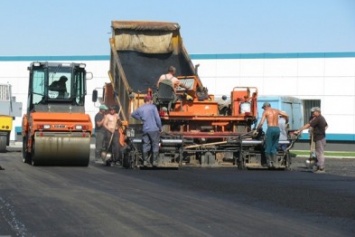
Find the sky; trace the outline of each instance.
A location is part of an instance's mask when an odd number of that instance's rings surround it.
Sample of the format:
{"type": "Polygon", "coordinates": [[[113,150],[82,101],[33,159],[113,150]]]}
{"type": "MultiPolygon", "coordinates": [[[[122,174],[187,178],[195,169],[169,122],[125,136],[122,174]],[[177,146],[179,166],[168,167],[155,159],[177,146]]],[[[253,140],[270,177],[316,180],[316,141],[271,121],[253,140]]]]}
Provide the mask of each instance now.
{"type": "Polygon", "coordinates": [[[191,54],[241,54],[264,53],[294,53],[355,52],[355,0],[204,0],[181,0],[175,1],[157,0],[20,0],[0,0],[0,56],[64,56],[109,55],[110,51],[108,42],[111,35],[111,20],[136,20],[178,22],[181,28],[180,30],[186,50],[191,54]]]}

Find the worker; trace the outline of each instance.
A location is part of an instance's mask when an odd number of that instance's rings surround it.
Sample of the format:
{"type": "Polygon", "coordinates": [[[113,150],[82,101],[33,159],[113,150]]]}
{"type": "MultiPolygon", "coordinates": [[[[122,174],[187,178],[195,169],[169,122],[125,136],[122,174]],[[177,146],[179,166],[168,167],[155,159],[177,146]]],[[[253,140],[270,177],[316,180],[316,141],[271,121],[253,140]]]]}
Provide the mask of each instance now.
{"type": "Polygon", "coordinates": [[[97,162],[100,160],[100,156],[102,151],[105,134],[104,120],[106,112],[107,112],[108,108],[106,105],[102,104],[99,108],[99,112],[95,115],[95,162],[97,162]]]}
{"type": "Polygon", "coordinates": [[[266,163],[269,168],[275,168],[274,164],[276,161],[277,147],[278,149],[280,135],[279,120],[279,116],[283,116],[287,119],[288,119],[288,115],[283,111],[276,109],[271,108],[271,106],[269,102],[265,102],[262,107],[264,110],[261,120],[256,130],[256,131],[260,130],[266,119],[268,127],[266,132],[265,147],[265,151],[266,163]]]}
{"type": "Polygon", "coordinates": [[[313,110],[313,119],[306,124],[295,132],[297,134],[301,133],[304,129],[307,129],[311,127],[313,130],[313,140],[315,143],[315,149],[317,160],[316,168],[314,172],[317,173],[324,173],[325,171],[325,164],[324,149],[326,145],[326,130],[328,126],[328,125],[325,119],[321,114],[321,110],[319,107],[315,107],[311,110],[313,110]]]}
{"type": "Polygon", "coordinates": [[[68,79],[66,76],[61,76],[58,81],[53,81],[49,87],[49,90],[56,91],[58,92],[58,94],[57,98],[63,98],[67,97],[67,90],[66,83],[68,79]]]}
{"type": "Polygon", "coordinates": [[[144,166],[150,166],[149,152],[152,152],[153,160],[153,165],[155,168],[158,164],[159,149],[160,137],[160,133],[162,126],[161,120],[158,113],[157,107],[153,103],[151,95],[144,98],[144,104],[130,114],[132,117],[143,122],[143,134],[142,139],[143,145],[142,149],[143,163],[144,166]]]}
{"type": "Polygon", "coordinates": [[[167,74],[165,74],[161,75],[157,83],[157,88],[159,88],[159,85],[162,81],[166,80],[170,80],[175,93],[176,93],[177,88],[180,87],[187,89],[189,89],[188,87],[175,77],[176,72],[176,68],[174,66],[170,66],[168,69],[168,70],[167,74]]]}
{"type": "Polygon", "coordinates": [[[113,165],[119,162],[120,153],[119,140],[119,132],[118,127],[120,123],[119,115],[118,114],[114,105],[111,105],[107,114],[105,115],[103,125],[106,128],[104,142],[106,151],[112,151],[112,156],[111,165],[113,165]]]}
{"type": "MultiPolygon", "coordinates": [[[[308,130],[310,141],[309,140],[310,148],[310,155],[309,159],[306,160],[306,164],[311,168],[316,164],[317,160],[315,150],[315,143],[313,139],[313,128],[311,127],[310,126],[308,130]]],[[[311,114],[308,120],[310,122],[314,117],[314,109],[316,107],[311,108],[311,114]]]]}

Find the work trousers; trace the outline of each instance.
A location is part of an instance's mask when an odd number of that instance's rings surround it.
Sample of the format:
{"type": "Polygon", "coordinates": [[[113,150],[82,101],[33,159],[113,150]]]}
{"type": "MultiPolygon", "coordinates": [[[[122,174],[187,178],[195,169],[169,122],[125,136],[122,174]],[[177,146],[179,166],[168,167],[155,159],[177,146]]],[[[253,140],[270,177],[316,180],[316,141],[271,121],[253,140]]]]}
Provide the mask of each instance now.
{"type": "Polygon", "coordinates": [[[100,158],[100,156],[102,149],[104,145],[105,132],[103,131],[99,131],[95,132],[95,158],[98,159],[100,158]]]}
{"type": "Polygon", "coordinates": [[[273,127],[268,127],[266,132],[265,149],[265,154],[268,155],[274,155],[277,153],[277,149],[279,144],[280,130],[281,129],[277,126],[273,127]]]}
{"type": "Polygon", "coordinates": [[[112,151],[113,161],[117,161],[119,158],[120,149],[119,142],[119,134],[118,130],[115,130],[113,134],[109,131],[107,129],[105,137],[105,147],[108,152],[112,151]],[[111,138],[112,136],[112,140],[111,138]]]}
{"type": "Polygon", "coordinates": [[[160,132],[158,131],[152,131],[150,132],[144,132],[142,137],[143,145],[143,152],[145,153],[151,151],[154,153],[155,152],[159,152],[160,134],[160,132]]]}
{"type": "Polygon", "coordinates": [[[315,149],[317,160],[318,160],[317,165],[320,169],[323,169],[324,167],[325,160],[324,153],[324,149],[326,145],[326,139],[324,138],[315,142],[315,149]]]}

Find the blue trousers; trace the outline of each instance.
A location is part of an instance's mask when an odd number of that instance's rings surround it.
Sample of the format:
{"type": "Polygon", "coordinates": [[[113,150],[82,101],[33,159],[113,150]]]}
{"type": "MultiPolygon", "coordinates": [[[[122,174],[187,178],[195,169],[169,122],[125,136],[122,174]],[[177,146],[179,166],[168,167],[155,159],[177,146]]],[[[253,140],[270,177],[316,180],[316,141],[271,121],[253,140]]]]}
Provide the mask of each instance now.
{"type": "Polygon", "coordinates": [[[268,127],[266,132],[265,149],[265,154],[268,155],[276,155],[278,146],[280,134],[280,128],[275,126],[276,127],[268,127]]]}

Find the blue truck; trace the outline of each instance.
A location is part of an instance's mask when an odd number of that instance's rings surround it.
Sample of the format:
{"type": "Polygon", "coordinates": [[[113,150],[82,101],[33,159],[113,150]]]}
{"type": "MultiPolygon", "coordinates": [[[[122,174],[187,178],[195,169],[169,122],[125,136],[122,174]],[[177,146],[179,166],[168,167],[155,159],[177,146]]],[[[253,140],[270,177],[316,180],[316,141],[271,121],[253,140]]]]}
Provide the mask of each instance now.
{"type": "MultiPolygon", "coordinates": [[[[303,102],[300,98],[289,96],[260,96],[259,95],[257,104],[258,110],[258,117],[257,115],[258,120],[257,125],[260,121],[262,116],[263,111],[262,106],[264,102],[269,102],[272,108],[278,109],[286,112],[289,116],[289,122],[288,120],[289,127],[289,131],[296,130],[303,126],[304,124],[303,102]]],[[[267,127],[266,121],[263,126],[263,131],[266,131],[267,127]]]]}

